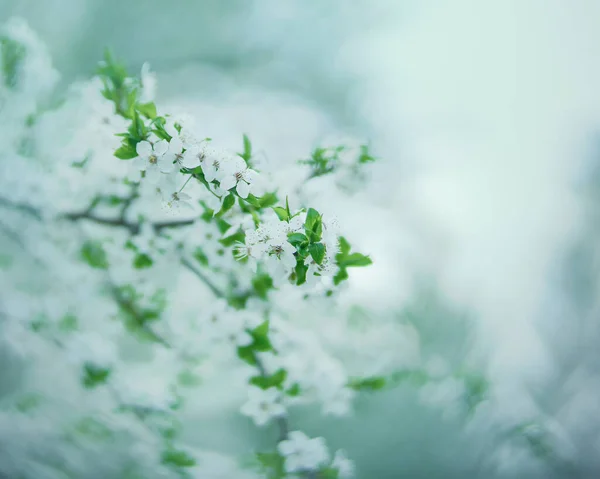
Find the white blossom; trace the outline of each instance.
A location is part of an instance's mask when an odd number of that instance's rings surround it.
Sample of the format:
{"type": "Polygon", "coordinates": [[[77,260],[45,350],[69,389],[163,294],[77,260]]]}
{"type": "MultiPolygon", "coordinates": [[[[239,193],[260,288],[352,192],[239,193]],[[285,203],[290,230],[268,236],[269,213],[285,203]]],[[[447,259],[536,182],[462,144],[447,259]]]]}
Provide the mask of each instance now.
{"type": "Polygon", "coordinates": [[[285,462],[285,470],[290,473],[295,472],[316,470],[329,460],[329,453],[327,447],[323,438],[321,437],[310,439],[307,435],[300,431],[291,431],[287,439],[278,443],[278,451],[284,456],[285,462]]]}
{"type": "Polygon", "coordinates": [[[165,155],[168,151],[169,145],[166,140],[158,140],[153,144],[145,140],[140,142],[136,146],[136,151],[138,156],[134,161],[138,169],[145,172],[145,177],[152,182],[157,182],[160,178],[160,173],[170,173],[173,169],[173,164],[169,157],[165,155]]]}
{"type": "Polygon", "coordinates": [[[355,472],[355,466],[353,461],[348,458],[344,450],[338,450],[335,454],[331,466],[338,471],[338,477],[341,479],[346,479],[354,476],[355,472]]]}
{"type": "Polygon", "coordinates": [[[252,418],[257,426],[264,426],[273,418],[282,416],[286,414],[286,410],[282,403],[282,395],[280,391],[273,387],[267,389],[263,389],[255,386],[250,386],[248,393],[248,400],[241,408],[242,414],[252,418]]]}
{"type": "Polygon", "coordinates": [[[244,160],[240,157],[234,157],[225,162],[222,167],[222,171],[220,181],[220,186],[225,190],[229,190],[235,187],[240,197],[247,198],[251,191],[252,187],[252,183],[258,175],[255,171],[249,168],[244,160]]]}

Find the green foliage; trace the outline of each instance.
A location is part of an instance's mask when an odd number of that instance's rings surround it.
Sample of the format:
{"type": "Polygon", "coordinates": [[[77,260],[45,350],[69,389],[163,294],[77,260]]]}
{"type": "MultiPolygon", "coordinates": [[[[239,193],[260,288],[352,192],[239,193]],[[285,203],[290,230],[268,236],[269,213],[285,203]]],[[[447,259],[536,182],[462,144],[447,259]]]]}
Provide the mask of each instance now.
{"type": "Polygon", "coordinates": [[[237,348],[238,357],[247,363],[253,366],[257,365],[256,357],[256,353],[259,352],[271,351],[273,349],[268,337],[269,327],[269,321],[267,320],[254,329],[249,331],[249,332],[253,339],[252,343],[247,346],[237,348]]]}
{"type": "Polygon", "coordinates": [[[269,452],[267,453],[257,453],[256,458],[258,462],[260,472],[268,479],[283,479],[286,475],[284,467],[284,458],[276,452],[269,452]]]}
{"type": "MultiPolygon", "coordinates": [[[[346,150],[346,147],[341,145],[334,147],[317,147],[312,153],[310,159],[304,159],[299,161],[300,164],[307,165],[310,169],[310,173],[309,178],[320,177],[332,173],[338,169],[341,165],[340,158],[340,154],[346,150]]],[[[360,145],[359,152],[354,162],[350,166],[354,168],[376,161],[375,157],[371,155],[368,145],[360,145]]]]}
{"type": "Polygon", "coordinates": [[[305,264],[303,259],[299,256],[297,259],[297,263],[294,272],[295,280],[297,285],[300,285],[306,282],[306,276],[308,268],[305,264]]]}
{"type": "Polygon", "coordinates": [[[290,218],[288,211],[285,208],[277,206],[272,208],[277,215],[280,220],[283,221],[288,221],[290,218]]]}
{"type": "Polygon", "coordinates": [[[336,256],[336,262],[340,268],[334,279],[334,284],[337,285],[348,278],[347,268],[352,267],[364,267],[372,264],[372,260],[367,256],[357,253],[350,253],[351,247],[348,241],[344,237],[340,237],[339,243],[340,249],[339,253],[336,256]]]}
{"type": "Polygon", "coordinates": [[[114,436],[113,431],[100,421],[92,417],[84,417],[74,424],[73,431],[77,434],[93,440],[102,441],[111,440],[114,436]]]}
{"type": "Polygon", "coordinates": [[[157,112],[155,104],[152,102],[148,102],[150,103],[141,104],[137,104],[137,110],[143,115],[149,119],[153,119],[157,116],[157,112]]]}
{"type": "Polygon", "coordinates": [[[151,267],[153,265],[153,261],[151,257],[144,253],[137,253],[134,258],[133,263],[133,265],[135,269],[142,269],[151,267]]]}
{"type": "Polygon", "coordinates": [[[320,470],[319,469],[318,476],[316,476],[320,479],[338,479],[339,475],[339,473],[337,469],[330,467],[326,467],[320,470]]]}
{"type": "Polygon", "coordinates": [[[209,265],[208,258],[204,252],[201,247],[197,247],[194,252],[193,256],[201,265],[205,266],[205,267],[209,265]]]}
{"type": "Polygon", "coordinates": [[[180,450],[174,449],[170,449],[163,451],[161,457],[161,463],[165,465],[173,467],[180,468],[192,467],[196,465],[195,459],[185,452],[180,450]]]}
{"type": "Polygon", "coordinates": [[[272,387],[275,387],[279,389],[282,389],[285,380],[287,376],[287,371],[283,369],[280,369],[272,375],[268,376],[257,375],[251,378],[249,382],[254,385],[262,389],[268,389],[272,387]]]}
{"type": "Polygon", "coordinates": [[[18,411],[22,413],[27,413],[37,409],[41,402],[42,398],[39,394],[35,393],[28,393],[20,397],[16,402],[15,406],[18,411]]]}
{"type": "Polygon", "coordinates": [[[396,371],[386,376],[355,377],[350,379],[347,385],[348,387],[357,391],[367,391],[371,392],[393,387],[398,386],[404,383],[408,383],[414,386],[419,387],[425,384],[430,379],[428,375],[425,371],[418,369],[409,369],[396,371]]]}
{"type": "Polygon", "coordinates": [[[480,403],[484,401],[487,397],[489,388],[489,381],[483,376],[476,373],[462,371],[456,374],[456,377],[463,380],[466,389],[465,398],[468,414],[472,414],[480,403]]]}
{"type": "Polygon", "coordinates": [[[24,46],[15,40],[5,37],[0,38],[0,59],[1,71],[5,86],[10,89],[15,89],[18,82],[19,71],[26,54],[26,50],[24,46]]]}
{"type": "Polygon", "coordinates": [[[321,265],[324,259],[325,255],[325,246],[321,243],[314,243],[309,246],[310,255],[317,264],[321,265]]]}
{"type": "Polygon", "coordinates": [[[294,383],[286,392],[287,395],[292,397],[296,397],[300,395],[302,391],[298,383],[294,383]]]}
{"type": "Polygon", "coordinates": [[[288,242],[297,247],[303,246],[304,245],[308,245],[309,240],[308,240],[307,236],[301,233],[290,233],[288,236],[288,242]]]}
{"type": "Polygon", "coordinates": [[[339,161],[339,155],[344,149],[343,145],[337,147],[331,148],[317,147],[312,153],[310,159],[300,160],[299,163],[309,166],[311,171],[310,177],[317,177],[325,175],[332,172],[337,168],[339,161]]]}
{"type": "Polygon", "coordinates": [[[253,291],[255,295],[264,300],[268,300],[268,294],[269,290],[273,289],[273,282],[271,277],[267,274],[258,274],[253,277],[252,282],[253,291]]]}
{"type": "Polygon", "coordinates": [[[373,377],[357,378],[351,378],[346,386],[357,391],[375,391],[383,389],[387,383],[386,378],[382,376],[371,376],[373,377]]]}
{"type": "Polygon", "coordinates": [[[193,387],[198,386],[202,383],[200,376],[188,369],[185,369],[178,374],[177,379],[177,383],[184,387],[193,387]]]}
{"type": "Polygon", "coordinates": [[[322,217],[314,208],[309,208],[307,212],[307,216],[305,222],[305,231],[306,235],[311,243],[320,241],[322,233],[322,217]]]}
{"type": "Polygon", "coordinates": [[[126,160],[135,158],[138,156],[136,151],[135,144],[133,144],[128,140],[123,140],[121,146],[114,152],[114,156],[120,159],[126,160]]]}
{"type": "Polygon", "coordinates": [[[107,368],[99,367],[91,363],[85,363],[84,365],[82,377],[82,382],[85,388],[90,389],[94,388],[98,386],[106,383],[111,373],[111,370],[107,368]]]}
{"type": "Polygon", "coordinates": [[[132,285],[124,285],[124,286],[113,289],[113,296],[119,308],[119,316],[127,330],[136,335],[139,339],[148,341],[161,342],[161,339],[154,333],[150,327],[151,323],[158,320],[166,307],[166,295],[164,290],[158,290],[146,300],[142,294],[138,293],[132,285]]]}
{"type": "Polygon", "coordinates": [[[107,269],[109,265],[108,261],[107,256],[100,241],[88,240],[83,245],[80,252],[82,259],[92,267],[99,269],[107,269]]]}
{"type": "Polygon", "coordinates": [[[216,216],[219,217],[223,216],[223,215],[231,209],[235,204],[235,195],[232,193],[230,193],[224,198],[222,206],[220,210],[217,214],[216,216]]]}
{"type": "Polygon", "coordinates": [[[361,145],[360,148],[360,153],[357,161],[358,161],[359,164],[371,163],[376,161],[376,158],[371,155],[369,151],[369,147],[366,145],[361,145]]]}
{"type": "Polygon", "coordinates": [[[237,154],[243,158],[248,165],[251,166],[252,152],[252,146],[251,142],[249,138],[245,133],[243,136],[243,152],[237,154]]]}
{"type": "Polygon", "coordinates": [[[58,323],[58,329],[63,332],[70,332],[78,330],[78,321],[77,317],[72,314],[68,313],[62,317],[58,323]]]}

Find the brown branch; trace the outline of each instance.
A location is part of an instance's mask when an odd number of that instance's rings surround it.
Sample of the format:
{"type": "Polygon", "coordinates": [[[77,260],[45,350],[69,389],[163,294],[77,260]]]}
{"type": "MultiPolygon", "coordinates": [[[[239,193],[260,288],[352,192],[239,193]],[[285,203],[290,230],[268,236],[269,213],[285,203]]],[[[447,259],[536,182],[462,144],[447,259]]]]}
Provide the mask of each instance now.
{"type": "MultiPolygon", "coordinates": [[[[88,211],[83,211],[79,212],[64,213],[62,217],[71,221],[87,220],[99,224],[112,227],[124,228],[128,230],[131,235],[138,235],[141,229],[141,223],[129,222],[122,218],[106,218],[97,216],[88,211]]],[[[191,218],[189,219],[151,223],[154,229],[157,233],[165,229],[192,225],[196,220],[196,218],[191,218]]]]}
{"type": "Polygon", "coordinates": [[[0,205],[1,205],[7,208],[17,210],[25,213],[33,217],[38,220],[42,220],[42,216],[39,210],[32,206],[26,203],[14,202],[4,197],[0,197],[0,205]]]}

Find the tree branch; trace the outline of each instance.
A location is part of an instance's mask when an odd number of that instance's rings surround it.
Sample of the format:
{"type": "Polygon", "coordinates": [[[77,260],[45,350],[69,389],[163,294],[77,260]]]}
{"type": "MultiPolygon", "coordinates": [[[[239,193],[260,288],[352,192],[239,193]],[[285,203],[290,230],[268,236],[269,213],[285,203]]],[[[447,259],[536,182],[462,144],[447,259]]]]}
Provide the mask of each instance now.
{"type": "Polygon", "coordinates": [[[7,208],[17,210],[25,213],[33,217],[38,220],[42,220],[42,216],[39,210],[32,206],[27,204],[23,203],[14,202],[4,197],[0,197],[0,205],[1,205],[7,208]]]}
{"type": "Polygon", "coordinates": [[[181,264],[189,270],[203,282],[211,291],[216,297],[221,298],[225,298],[225,294],[215,285],[214,285],[202,271],[185,258],[181,256],[181,264]]]}
{"type": "MultiPolygon", "coordinates": [[[[130,234],[135,235],[139,234],[141,227],[140,223],[129,222],[122,218],[105,218],[97,216],[88,211],[83,211],[79,212],[72,212],[63,214],[62,217],[71,221],[87,220],[99,224],[107,226],[123,228],[129,230],[130,234]]],[[[181,227],[191,225],[197,220],[195,218],[181,220],[167,221],[152,223],[151,224],[156,232],[160,232],[164,229],[181,227]]]]}

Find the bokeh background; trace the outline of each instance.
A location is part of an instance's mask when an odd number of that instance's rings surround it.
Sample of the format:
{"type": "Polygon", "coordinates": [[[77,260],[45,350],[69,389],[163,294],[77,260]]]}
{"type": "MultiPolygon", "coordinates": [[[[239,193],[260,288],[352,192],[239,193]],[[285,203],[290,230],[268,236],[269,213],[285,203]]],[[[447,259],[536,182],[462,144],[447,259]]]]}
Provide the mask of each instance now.
{"type": "MultiPolygon", "coordinates": [[[[234,146],[245,131],[273,164],[291,164],[322,142],[339,135],[368,140],[381,161],[374,165],[369,186],[336,211],[344,228],[374,257],[375,265],[352,278],[355,298],[380,315],[418,315],[423,349],[472,358],[494,384],[495,406],[473,427],[423,407],[414,392],[404,388],[362,400],[355,419],[329,423],[303,418],[305,429],[315,434],[326,431],[332,443],[342,443],[361,469],[361,478],[566,477],[594,478],[600,474],[600,355],[598,241],[600,86],[600,3],[590,0],[465,1],[285,1],[21,0],[1,0],[0,17],[23,16],[49,47],[63,86],[91,75],[106,46],[112,49],[134,71],[148,61],[159,79],[157,103],[169,111],[192,111],[208,131],[234,146]],[[544,465],[512,451],[490,470],[480,464],[496,443],[495,424],[542,416],[554,428],[557,448],[570,466],[544,465]]],[[[231,452],[242,451],[246,441],[226,432],[241,427],[215,406],[196,423],[198,441],[231,452]]]]}

